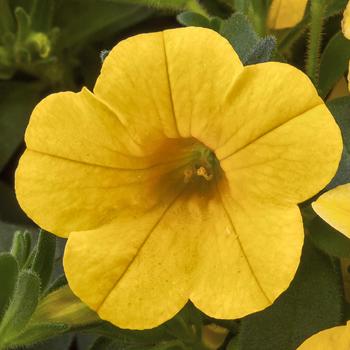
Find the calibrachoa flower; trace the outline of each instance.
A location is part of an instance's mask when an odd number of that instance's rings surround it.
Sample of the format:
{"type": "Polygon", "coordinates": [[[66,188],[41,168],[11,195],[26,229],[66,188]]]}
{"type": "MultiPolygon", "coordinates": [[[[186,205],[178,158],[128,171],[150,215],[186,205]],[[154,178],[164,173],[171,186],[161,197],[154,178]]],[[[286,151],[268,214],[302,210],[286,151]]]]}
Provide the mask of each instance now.
{"type": "Polygon", "coordinates": [[[344,12],[343,16],[342,25],[342,29],[344,36],[348,39],[350,39],[350,1],[349,1],[344,12]]]}
{"type": "MultiPolygon", "coordinates": [[[[342,31],[345,37],[346,38],[350,40],[350,0],[347,5],[343,15],[342,26],[342,31]]],[[[348,83],[349,91],[350,89],[350,61],[349,64],[348,83]]]]}
{"type": "Polygon", "coordinates": [[[305,341],[297,350],[348,350],[350,347],[350,323],[346,324],[348,325],[336,327],[322,331],[316,334],[310,338],[305,341]]]}
{"type": "Polygon", "coordinates": [[[80,93],[63,92],[46,97],[34,110],[25,136],[27,147],[16,174],[16,191],[21,206],[34,221],[47,230],[68,238],[64,259],[65,271],[72,291],[103,318],[121,327],[141,329],[156,326],[171,318],[190,300],[205,313],[216,318],[237,318],[267,307],[287,288],[298,266],[303,240],[303,224],[297,204],[314,195],[328,183],[337,169],[342,149],[340,132],[333,118],[306,75],[290,65],[273,62],[244,67],[228,42],[217,33],[208,29],[190,27],[132,37],[118,44],[106,58],[92,94],[85,88],[80,93]]]}
{"type": "Polygon", "coordinates": [[[346,185],[341,185],[325,193],[318,198],[312,205],[313,208],[319,216],[332,226],[345,235],[350,238],[350,184],[344,184],[346,185]]]}
{"type": "Polygon", "coordinates": [[[280,29],[289,28],[294,26],[298,24],[303,18],[306,7],[308,0],[273,0],[269,11],[268,22],[269,27],[275,29],[280,29]]]}

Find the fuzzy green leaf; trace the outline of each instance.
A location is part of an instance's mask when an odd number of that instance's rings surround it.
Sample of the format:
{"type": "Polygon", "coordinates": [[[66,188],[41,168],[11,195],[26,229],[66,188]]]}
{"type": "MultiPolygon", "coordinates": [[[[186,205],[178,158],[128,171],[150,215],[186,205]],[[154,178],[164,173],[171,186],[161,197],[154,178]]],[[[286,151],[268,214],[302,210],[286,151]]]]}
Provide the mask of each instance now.
{"type": "Polygon", "coordinates": [[[30,271],[25,270],[20,272],[14,293],[8,308],[5,313],[0,325],[0,345],[4,346],[8,346],[22,333],[29,321],[38,304],[40,292],[40,281],[37,275],[30,271]]]}
{"type": "Polygon", "coordinates": [[[337,82],[345,73],[347,71],[350,58],[350,41],[346,39],[340,31],[332,37],[332,39],[328,43],[321,57],[319,84],[320,95],[325,98],[337,82]]]}
{"type": "Polygon", "coordinates": [[[44,231],[40,231],[38,241],[36,246],[32,253],[34,254],[33,259],[31,266],[31,270],[33,270],[40,277],[42,290],[44,290],[48,284],[50,280],[52,274],[55,258],[56,244],[56,240],[55,236],[51,234],[44,231]]]}
{"type": "Polygon", "coordinates": [[[16,231],[14,235],[14,236],[11,249],[11,253],[17,260],[20,269],[21,268],[22,268],[26,262],[28,258],[30,253],[31,243],[31,235],[27,232],[16,231]]]}
{"type": "Polygon", "coordinates": [[[26,328],[24,332],[14,340],[11,343],[12,346],[29,346],[39,342],[41,342],[50,338],[57,336],[66,332],[69,330],[69,326],[65,324],[55,323],[51,323],[33,324],[33,325],[29,323],[26,328]]]}
{"type": "Polygon", "coordinates": [[[0,319],[5,311],[13,294],[17,279],[18,273],[18,265],[16,259],[9,253],[0,253],[0,286],[1,284],[0,291],[0,319]]]}
{"type": "Polygon", "coordinates": [[[307,338],[318,331],[338,325],[343,324],[344,300],[339,268],[330,257],[314,247],[312,243],[306,237],[300,266],[295,277],[287,291],[280,296],[272,306],[260,312],[248,316],[242,319],[238,341],[238,349],[261,350],[294,350],[307,338]]]}
{"type": "Polygon", "coordinates": [[[269,36],[260,40],[259,41],[253,50],[249,55],[246,62],[247,65],[261,63],[266,62],[270,60],[272,56],[276,46],[276,40],[273,36],[269,36]]]}
{"type": "Polygon", "coordinates": [[[220,34],[224,36],[231,44],[239,56],[242,62],[245,63],[248,59],[252,53],[259,41],[259,39],[253,28],[247,18],[243,15],[239,13],[236,13],[226,20],[222,21],[220,30],[220,34]]]}

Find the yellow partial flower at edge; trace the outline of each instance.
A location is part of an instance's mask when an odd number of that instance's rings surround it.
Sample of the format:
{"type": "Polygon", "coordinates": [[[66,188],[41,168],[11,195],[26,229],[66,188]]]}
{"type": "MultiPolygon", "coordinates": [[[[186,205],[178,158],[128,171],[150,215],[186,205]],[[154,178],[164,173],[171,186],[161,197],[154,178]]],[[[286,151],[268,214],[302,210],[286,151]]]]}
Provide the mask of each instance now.
{"type": "MultiPolygon", "coordinates": [[[[350,40],[350,0],[347,5],[343,15],[342,26],[342,30],[344,37],[350,40]]],[[[349,63],[348,84],[349,92],[350,90],[350,61],[349,63]]]]}
{"type": "Polygon", "coordinates": [[[243,66],[229,42],[214,31],[202,28],[188,27],[132,37],[119,43],[106,58],[93,92],[83,89],[80,93],[63,92],[46,97],[34,110],[25,137],[27,149],[21,159],[16,174],[16,193],[22,208],[39,226],[60,236],[68,238],[64,258],[64,268],[71,290],[103,318],[122,328],[142,329],[154,327],[171,318],[190,300],[202,311],[215,318],[234,319],[266,308],[288,287],[296,272],[304,239],[302,219],[297,204],[306,200],[324,188],[335,174],[343,150],[340,131],[332,116],[305,74],[290,65],[274,62],[243,66]]]}
{"type": "Polygon", "coordinates": [[[269,11],[268,20],[268,24],[269,28],[274,29],[283,29],[293,27],[299,23],[303,18],[306,7],[308,0],[273,0],[269,11]]]}
{"type": "Polygon", "coordinates": [[[305,341],[297,350],[350,350],[350,322],[348,322],[347,325],[343,326],[334,327],[320,332],[314,335],[305,341]]]}

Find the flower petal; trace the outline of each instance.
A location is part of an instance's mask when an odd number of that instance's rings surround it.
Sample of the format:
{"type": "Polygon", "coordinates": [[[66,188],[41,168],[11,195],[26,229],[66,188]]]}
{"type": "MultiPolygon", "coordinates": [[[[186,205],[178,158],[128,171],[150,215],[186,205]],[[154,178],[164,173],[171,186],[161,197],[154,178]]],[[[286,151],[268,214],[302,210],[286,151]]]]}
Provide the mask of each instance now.
{"type": "Polygon", "coordinates": [[[178,189],[182,181],[173,177],[174,163],[170,163],[142,170],[123,170],[99,166],[95,166],[39,153],[35,151],[27,150],[22,157],[16,172],[16,193],[18,201],[27,214],[31,218],[41,227],[60,236],[67,236],[71,231],[92,229],[109,222],[123,211],[128,211],[132,214],[134,210],[147,210],[159,202],[160,198],[178,189]]]}
{"type": "Polygon", "coordinates": [[[191,125],[202,128],[211,119],[220,116],[220,103],[235,77],[243,68],[238,57],[227,40],[214,31],[203,28],[188,27],[174,30],[132,37],[118,44],[108,56],[104,63],[101,74],[97,81],[94,93],[107,103],[133,135],[137,136],[139,143],[149,145],[149,139],[157,139],[165,135],[169,137],[191,137],[191,125]]]}
{"type": "Polygon", "coordinates": [[[238,202],[247,197],[254,197],[262,202],[271,204],[286,203],[299,203],[309,198],[326,186],[335,174],[341,157],[342,143],[340,131],[332,116],[324,104],[316,107],[280,126],[259,138],[251,144],[225,159],[221,160],[221,164],[232,189],[235,193],[235,198],[238,202]]]}
{"type": "MultiPolygon", "coordinates": [[[[311,81],[303,72],[288,64],[273,62],[258,64],[244,67],[244,71],[237,78],[226,96],[225,104],[222,108],[222,118],[216,121],[217,126],[210,140],[211,145],[217,138],[217,145],[214,149],[219,159],[225,158],[251,143],[265,134],[306,112],[323,103],[311,81]]],[[[202,141],[207,145],[207,137],[202,141]]]]}
{"type": "Polygon", "coordinates": [[[313,208],[318,215],[324,220],[332,226],[350,238],[350,184],[344,184],[346,185],[341,185],[327,192],[319,197],[312,205],[313,208]]]}
{"type": "Polygon", "coordinates": [[[294,1],[286,0],[273,0],[272,4],[269,11],[268,22],[268,26],[273,29],[281,29],[293,27],[301,21],[304,15],[305,10],[308,0],[292,0],[294,1]]]}
{"type": "Polygon", "coordinates": [[[32,113],[25,137],[26,144],[28,149],[42,153],[91,164],[113,167],[142,167],[150,159],[141,159],[144,154],[143,149],[135,143],[129,133],[114,114],[91,94],[86,88],[79,93],[64,92],[50,95],[39,103],[32,113]]]}
{"type": "Polygon", "coordinates": [[[304,235],[301,216],[297,206],[285,206],[275,207],[252,201],[247,199],[244,203],[236,203],[225,184],[219,184],[222,198],[221,203],[217,205],[216,211],[212,210],[211,215],[218,223],[216,229],[209,230],[201,234],[199,270],[195,281],[191,299],[197,307],[209,315],[216,318],[235,319],[260,310],[270,305],[281,293],[287,289],[295,274],[300,258],[304,235]]]}
{"type": "Polygon", "coordinates": [[[335,327],[320,332],[314,335],[305,341],[297,350],[348,350],[350,347],[350,323],[346,324],[348,325],[335,327]]]}
{"type": "Polygon", "coordinates": [[[191,220],[198,222],[202,217],[200,211],[197,218],[192,216],[190,210],[186,210],[186,205],[182,199],[178,197],[169,203],[156,206],[144,215],[138,215],[135,211],[132,217],[124,217],[116,220],[110,224],[92,231],[72,233],[69,237],[64,258],[64,268],[71,288],[85,303],[98,312],[101,318],[105,319],[122,328],[141,329],[154,327],[173,317],[185,304],[188,300],[190,281],[189,277],[196,262],[196,246],[200,233],[191,229],[191,220]]]}
{"type": "MultiPolygon", "coordinates": [[[[164,31],[164,41],[167,60],[167,66],[175,114],[179,132],[182,137],[200,137],[203,129],[208,130],[213,119],[220,119],[222,115],[221,106],[225,98],[226,93],[230,88],[235,79],[243,70],[243,66],[229,42],[213,30],[193,27],[164,31]]],[[[215,135],[216,129],[210,132],[215,135]]]]}

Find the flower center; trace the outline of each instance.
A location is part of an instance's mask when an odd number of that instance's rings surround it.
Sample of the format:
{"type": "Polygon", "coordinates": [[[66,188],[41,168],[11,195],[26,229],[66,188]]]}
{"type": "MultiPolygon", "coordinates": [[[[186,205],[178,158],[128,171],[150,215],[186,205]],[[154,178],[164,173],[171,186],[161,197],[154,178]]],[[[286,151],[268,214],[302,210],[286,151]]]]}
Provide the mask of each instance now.
{"type": "Polygon", "coordinates": [[[184,171],[184,182],[187,184],[194,181],[202,179],[206,181],[211,181],[215,175],[219,168],[219,163],[215,155],[215,153],[202,144],[197,143],[194,147],[193,150],[190,164],[186,168],[184,171]]]}

